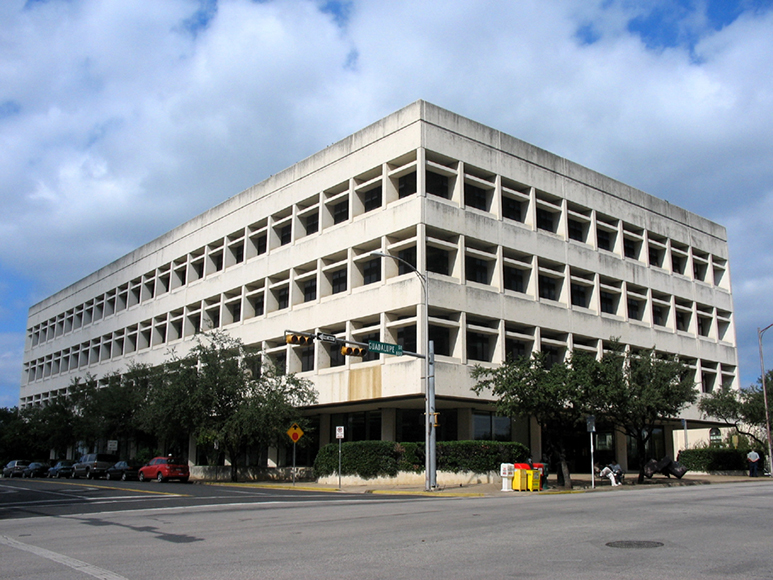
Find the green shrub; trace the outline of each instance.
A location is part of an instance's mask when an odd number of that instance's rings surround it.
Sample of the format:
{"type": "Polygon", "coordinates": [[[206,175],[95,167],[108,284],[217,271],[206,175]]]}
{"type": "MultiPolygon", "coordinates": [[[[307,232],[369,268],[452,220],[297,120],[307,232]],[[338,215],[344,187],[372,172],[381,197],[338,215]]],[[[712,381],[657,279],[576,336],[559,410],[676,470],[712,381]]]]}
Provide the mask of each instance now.
{"type": "MultiPolygon", "coordinates": [[[[715,471],[742,471],[747,469],[746,451],[737,449],[733,449],[712,447],[706,447],[702,448],[690,449],[681,451],[678,457],[678,461],[691,470],[708,472],[715,471]]],[[[761,450],[757,449],[761,456],[760,464],[763,465],[764,458],[761,450]]]]}
{"type": "MultiPolygon", "coordinates": [[[[364,478],[396,475],[398,471],[407,472],[420,472],[424,470],[425,462],[425,447],[423,443],[397,443],[386,441],[362,441],[343,443],[341,449],[341,475],[358,475],[364,478]]],[[[523,444],[512,442],[480,441],[451,441],[437,443],[437,470],[454,472],[467,471],[479,473],[498,470],[501,463],[520,463],[529,459],[529,450],[523,444]]],[[[314,464],[314,471],[317,478],[331,475],[338,472],[338,443],[331,443],[320,450],[314,464]]]]}

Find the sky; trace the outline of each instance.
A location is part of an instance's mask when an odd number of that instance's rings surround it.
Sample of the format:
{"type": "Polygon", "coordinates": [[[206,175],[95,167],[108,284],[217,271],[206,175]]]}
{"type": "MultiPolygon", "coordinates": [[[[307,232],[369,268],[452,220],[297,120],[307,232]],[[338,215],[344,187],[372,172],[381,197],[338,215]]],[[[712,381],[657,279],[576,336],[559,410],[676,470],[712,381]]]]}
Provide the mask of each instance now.
{"type": "Polygon", "coordinates": [[[349,0],[163,0],[1,0],[0,13],[0,408],[18,404],[28,307],[256,183],[420,98],[505,132],[722,224],[728,230],[741,384],[746,387],[760,376],[757,329],[773,322],[773,0],[349,0]]]}

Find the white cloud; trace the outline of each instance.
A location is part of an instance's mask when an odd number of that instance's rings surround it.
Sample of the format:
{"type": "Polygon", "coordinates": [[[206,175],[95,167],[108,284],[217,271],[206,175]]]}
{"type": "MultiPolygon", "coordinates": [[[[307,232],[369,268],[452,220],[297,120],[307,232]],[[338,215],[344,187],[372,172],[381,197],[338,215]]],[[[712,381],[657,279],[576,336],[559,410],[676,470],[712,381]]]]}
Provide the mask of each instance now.
{"type": "Polygon", "coordinates": [[[36,278],[41,293],[53,292],[256,182],[420,97],[550,150],[729,226],[740,338],[749,334],[748,311],[762,317],[766,283],[757,256],[768,253],[773,236],[762,222],[755,237],[744,224],[759,221],[770,190],[773,118],[773,13],[747,13],[719,31],[710,29],[703,14],[686,15],[685,31],[701,37],[694,45],[651,50],[626,28],[630,19],[651,9],[647,2],[522,1],[502,2],[354,1],[343,27],[313,0],[221,0],[206,27],[192,31],[188,25],[202,5],[194,0],[100,2],[96,0],[51,0],[24,7],[24,0],[0,2],[0,201],[0,264],[36,278]],[[578,32],[586,27],[597,41],[585,45],[578,32]]]}

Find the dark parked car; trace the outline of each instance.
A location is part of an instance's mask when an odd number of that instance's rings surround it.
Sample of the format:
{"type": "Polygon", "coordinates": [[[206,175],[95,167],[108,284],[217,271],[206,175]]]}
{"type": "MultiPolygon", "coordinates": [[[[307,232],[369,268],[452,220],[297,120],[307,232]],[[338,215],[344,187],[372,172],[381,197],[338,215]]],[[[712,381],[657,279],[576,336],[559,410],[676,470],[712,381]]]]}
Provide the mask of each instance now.
{"type": "Polygon", "coordinates": [[[31,463],[29,460],[12,460],[6,464],[2,472],[3,477],[22,477],[23,472],[26,467],[31,463]]]}
{"type": "Polygon", "coordinates": [[[123,461],[120,461],[106,470],[106,477],[108,480],[119,479],[124,481],[129,480],[134,480],[138,479],[138,469],[143,466],[143,463],[133,460],[127,460],[123,461]]]}
{"type": "Polygon", "coordinates": [[[76,461],[70,460],[61,460],[54,467],[49,468],[48,473],[48,478],[67,478],[71,477],[73,472],[73,467],[76,461]]]}
{"type": "Polygon", "coordinates": [[[21,476],[25,478],[42,477],[47,474],[49,466],[41,462],[31,462],[23,471],[21,476]]]}
{"type": "Polygon", "coordinates": [[[92,453],[83,456],[73,467],[73,472],[72,477],[77,478],[82,476],[88,479],[97,478],[104,476],[108,468],[114,465],[119,460],[116,456],[108,454],[96,453],[92,453]]]}
{"type": "Polygon", "coordinates": [[[153,459],[146,465],[140,468],[138,474],[139,481],[147,481],[155,478],[159,483],[171,479],[177,479],[182,482],[187,482],[189,478],[189,469],[186,461],[180,458],[171,457],[157,457],[153,459]]]}

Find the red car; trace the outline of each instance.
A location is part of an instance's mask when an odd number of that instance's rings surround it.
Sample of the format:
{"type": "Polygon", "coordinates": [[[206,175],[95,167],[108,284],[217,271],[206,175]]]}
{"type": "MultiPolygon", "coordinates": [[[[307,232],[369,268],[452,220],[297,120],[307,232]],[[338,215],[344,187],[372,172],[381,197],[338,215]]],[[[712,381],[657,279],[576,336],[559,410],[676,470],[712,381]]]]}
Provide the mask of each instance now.
{"type": "Polygon", "coordinates": [[[138,474],[139,481],[148,481],[152,479],[162,482],[172,479],[176,479],[183,483],[188,481],[189,477],[189,469],[186,461],[177,457],[170,456],[166,457],[157,457],[153,459],[147,464],[139,469],[138,474]]]}

